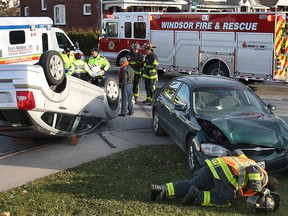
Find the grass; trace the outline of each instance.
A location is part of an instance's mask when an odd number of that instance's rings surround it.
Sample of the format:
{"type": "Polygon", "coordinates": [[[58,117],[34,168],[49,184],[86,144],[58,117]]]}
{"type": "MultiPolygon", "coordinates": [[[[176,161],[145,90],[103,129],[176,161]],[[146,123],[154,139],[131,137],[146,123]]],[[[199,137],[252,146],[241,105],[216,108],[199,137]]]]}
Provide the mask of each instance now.
{"type": "MultiPolygon", "coordinates": [[[[190,178],[191,174],[186,170],[184,162],[185,160],[183,152],[177,147],[173,145],[162,146],[157,146],[141,147],[132,149],[73,168],[29,183],[24,186],[0,193],[0,215],[22,215],[119,215],[182,215],[201,215],[205,216],[212,215],[254,215],[251,211],[252,207],[242,200],[237,200],[232,207],[228,208],[200,207],[185,207],[181,206],[181,200],[173,199],[162,201],[150,202],[150,185],[153,183],[160,184],[173,181],[190,178]]],[[[286,179],[280,179],[280,193],[282,201],[278,213],[271,213],[268,215],[287,215],[288,208],[287,203],[287,189],[288,185],[286,179]]]]}

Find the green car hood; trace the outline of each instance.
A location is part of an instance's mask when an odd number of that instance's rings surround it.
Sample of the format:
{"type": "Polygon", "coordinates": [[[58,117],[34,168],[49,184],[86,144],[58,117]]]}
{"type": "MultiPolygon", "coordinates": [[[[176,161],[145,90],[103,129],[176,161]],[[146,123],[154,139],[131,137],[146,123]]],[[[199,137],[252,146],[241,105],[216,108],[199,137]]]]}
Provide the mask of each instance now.
{"type": "Polygon", "coordinates": [[[260,114],[239,114],[235,115],[226,115],[221,117],[211,116],[207,116],[203,119],[210,121],[222,131],[225,135],[231,144],[235,144],[239,143],[246,144],[251,144],[259,146],[263,146],[279,148],[281,149],[288,145],[288,125],[283,120],[279,118],[274,115],[260,114]]]}

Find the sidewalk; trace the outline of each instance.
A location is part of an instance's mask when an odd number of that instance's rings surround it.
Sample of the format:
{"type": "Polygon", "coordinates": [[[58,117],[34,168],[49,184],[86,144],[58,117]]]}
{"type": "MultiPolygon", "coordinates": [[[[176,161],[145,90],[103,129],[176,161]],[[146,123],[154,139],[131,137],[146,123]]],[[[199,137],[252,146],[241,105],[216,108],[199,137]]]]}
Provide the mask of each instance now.
{"type": "Polygon", "coordinates": [[[118,117],[108,122],[104,123],[105,129],[109,131],[101,131],[101,127],[96,131],[100,131],[80,137],[77,145],[70,145],[66,138],[58,142],[28,151],[16,154],[7,158],[0,160],[0,192],[6,191],[12,188],[20,186],[36,179],[74,167],[118,152],[144,145],[167,144],[172,144],[173,142],[167,137],[158,137],[154,135],[152,128],[152,123],[150,111],[151,107],[148,107],[135,105],[134,115],[130,117],[118,117]]]}

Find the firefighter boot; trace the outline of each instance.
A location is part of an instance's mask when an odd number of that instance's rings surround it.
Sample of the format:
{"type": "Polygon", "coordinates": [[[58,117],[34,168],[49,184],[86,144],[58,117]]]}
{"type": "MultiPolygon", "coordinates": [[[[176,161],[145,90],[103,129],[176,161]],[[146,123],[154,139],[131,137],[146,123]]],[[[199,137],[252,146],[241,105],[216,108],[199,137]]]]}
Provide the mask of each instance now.
{"type": "Polygon", "coordinates": [[[199,190],[198,188],[192,185],[189,190],[189,191],[185,196],[183,199],[182,204],[182,205],[186,206],[189,205],[194,206],[195,204],[195,200],[198,198],[199,190]]]}
{"type": "Polygon", "coordinates": [[[158,185],[152,184],[151,187],[151,201],[155,201],[157,196],[160,195],[160,199],[163,200],[168,197],[168,195],[167,186],[165,185],[158,185]]]}

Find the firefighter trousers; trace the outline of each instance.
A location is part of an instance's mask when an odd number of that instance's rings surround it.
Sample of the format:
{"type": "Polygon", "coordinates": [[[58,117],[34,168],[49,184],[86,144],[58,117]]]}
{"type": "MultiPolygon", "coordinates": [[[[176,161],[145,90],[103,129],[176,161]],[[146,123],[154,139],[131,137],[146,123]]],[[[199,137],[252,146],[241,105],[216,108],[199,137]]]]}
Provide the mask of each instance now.
{"type": "Polygon", "coordinates": [[[156,88],[156,79],[149,79],[145,78],[145,88],[147,97],[147,101],[152,101],[152,97],[153,93],[156,88]]]}
{"type": "MultiPolygon", "coordinates": [[[[169,197],[184,198],[187,193],[192,185],[199,189],[199,194],[195,204],[197,205],[210,206],[230,206],[230,201],[236,198],[236,193],[235,189],[224,176],[224,181],[215,179],[208,166],[206,165],[194,173],[193,177],[189,180],[184,180],[180,181],[172,182],[173,189],[168,185],[172,183],[167,183],[169,197]],[[170,194],[174,192],[174,195],[170,194]]],[[[220,180],[221,179],[222,176],[220,176],[220,180]]]]}
{"type": "Polygon", "coordinates": [[[134,75],[133,88],[133,96],[135,97],[139,97],[140,90],[140,86],[141,74],[136,74],[134,75]]]}

